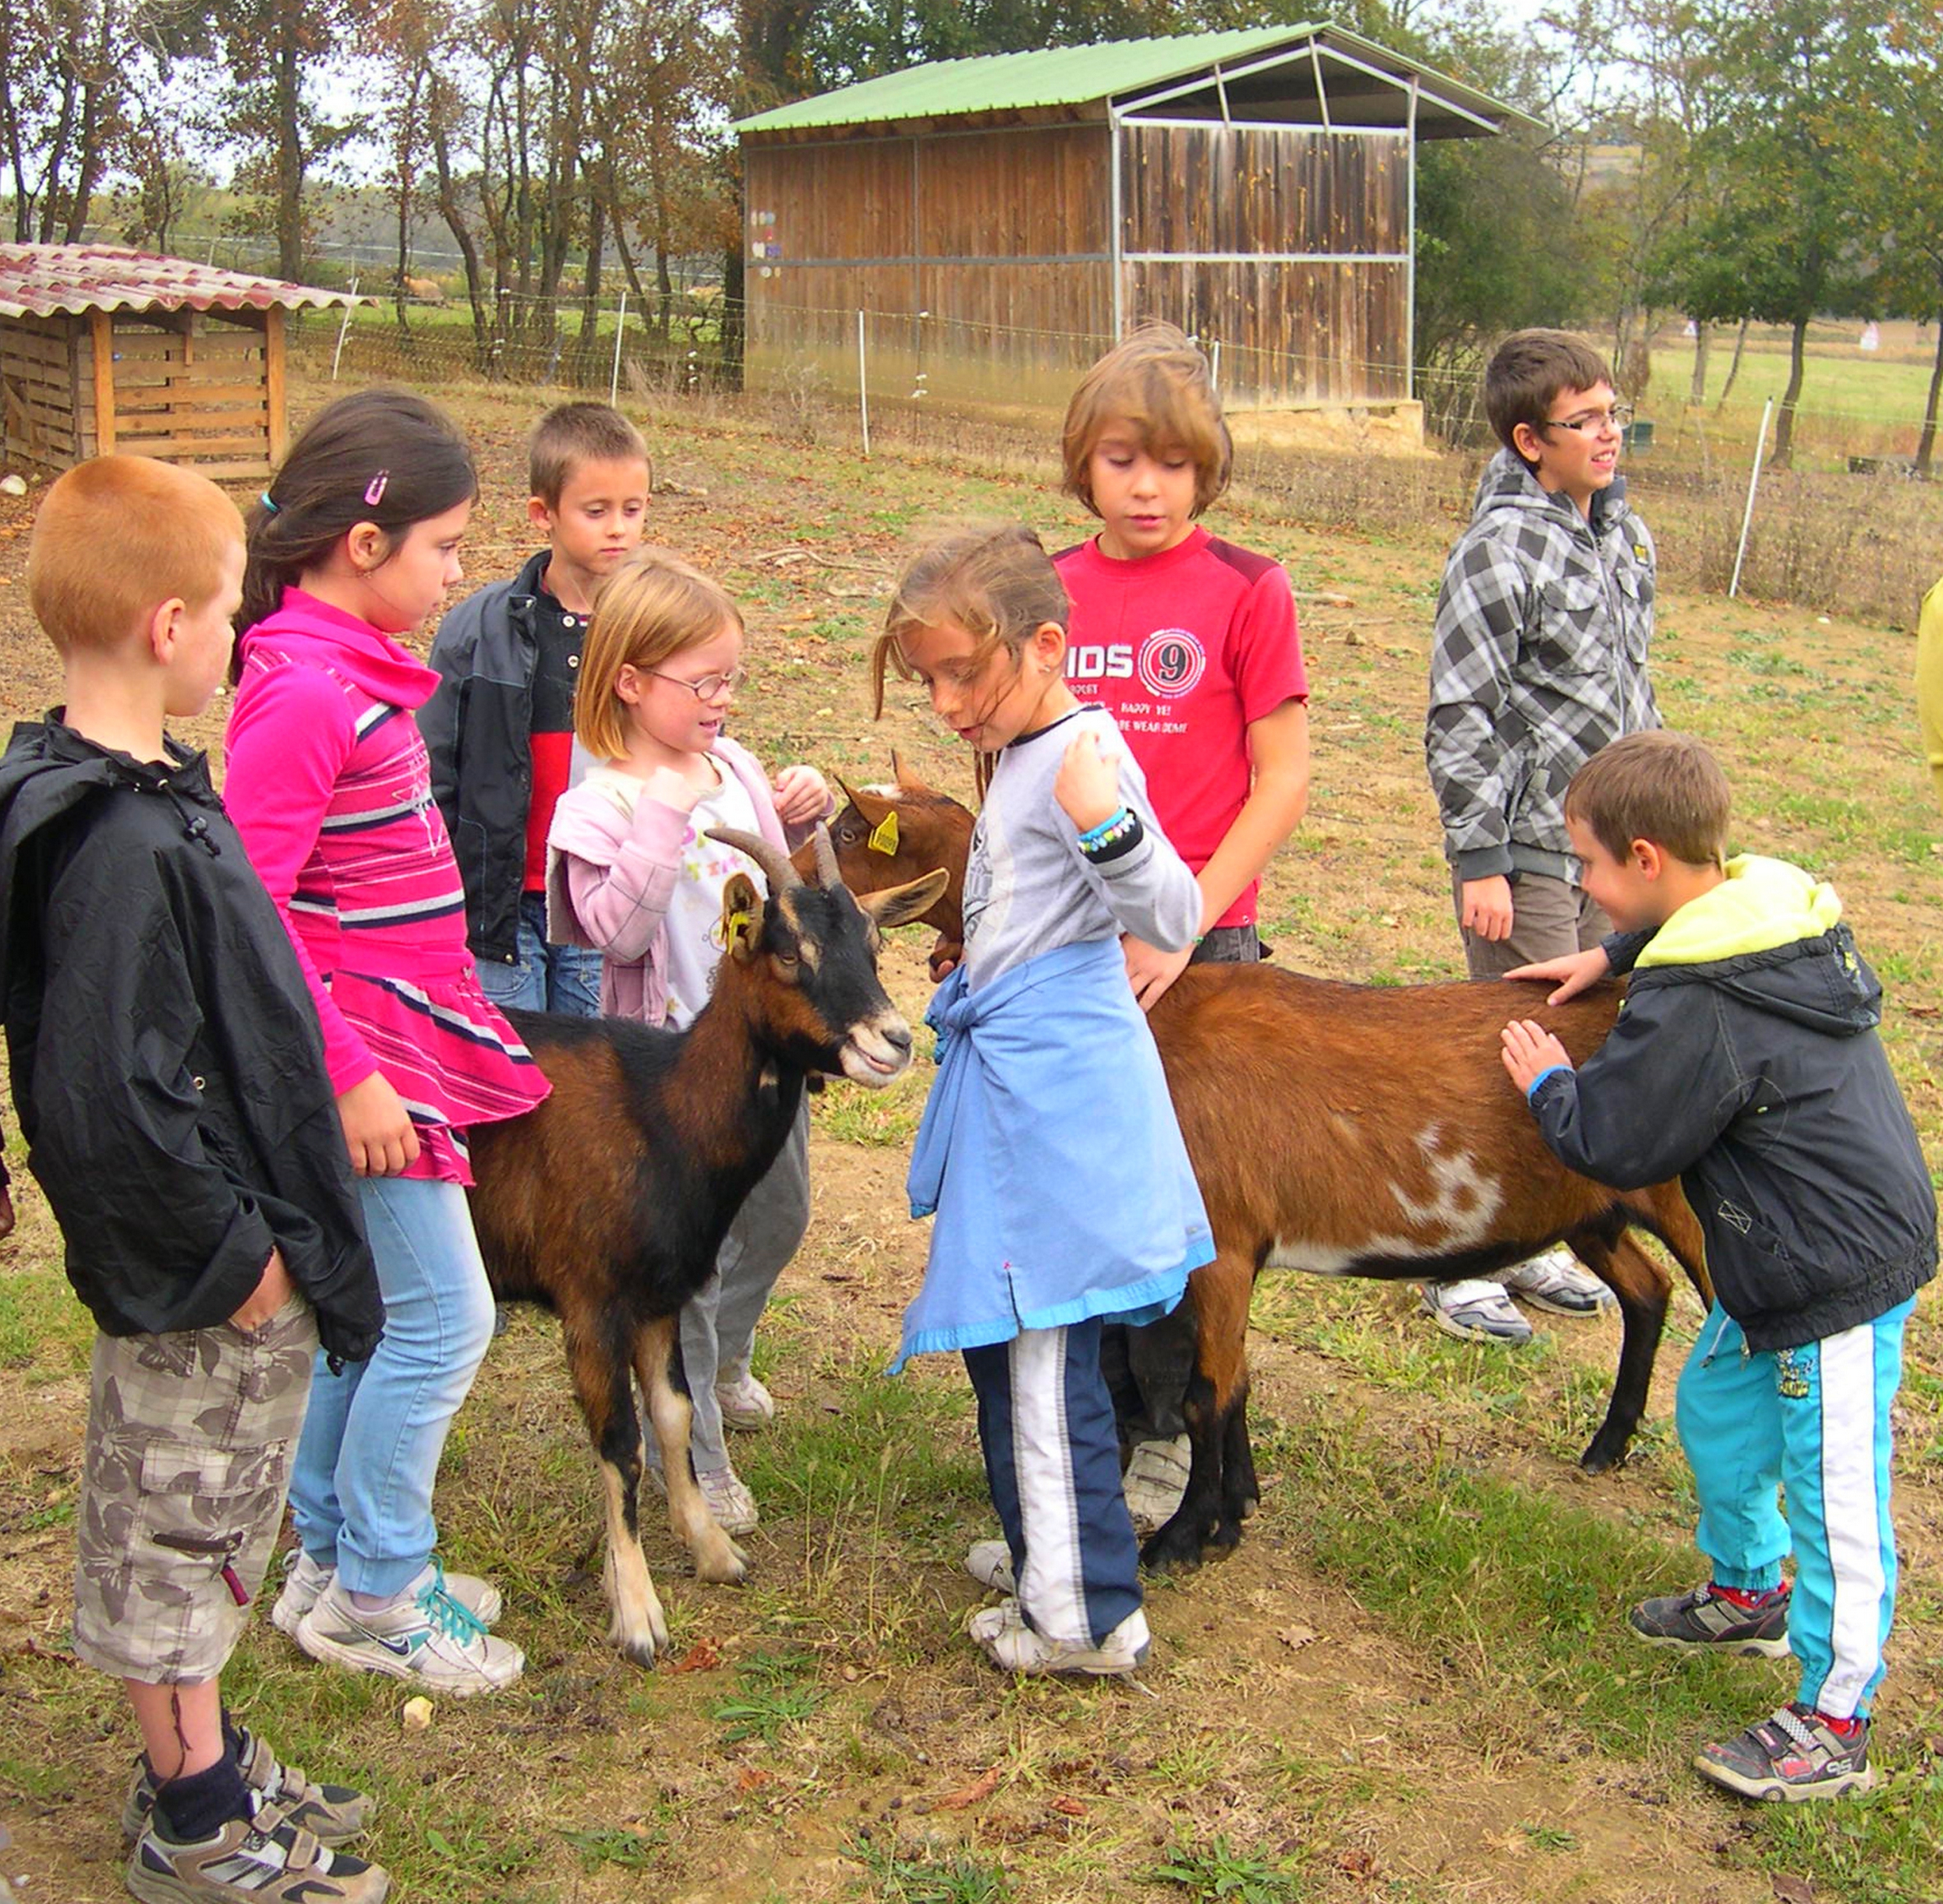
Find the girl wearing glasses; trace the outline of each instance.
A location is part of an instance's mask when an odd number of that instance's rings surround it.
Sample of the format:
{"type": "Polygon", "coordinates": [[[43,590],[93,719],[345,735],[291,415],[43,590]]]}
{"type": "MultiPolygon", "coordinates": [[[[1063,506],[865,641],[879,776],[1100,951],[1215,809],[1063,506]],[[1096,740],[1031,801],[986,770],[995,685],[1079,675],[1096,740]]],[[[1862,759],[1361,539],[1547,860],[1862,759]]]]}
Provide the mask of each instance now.
{"type": "MultiPolygon", "coordinates": [[[[575,737],[593,763],[557,804],[549,835],[548,933],[555,942],[596,947],[603,953],[602,1012],[684,1030],[707,1002],[721,955],[723,887],[736,871],[763,878],[747,857],[705,836],[711,827],[757,832],[785,850],[800,842],[833,804],[823,778],[808,765],[789,766],[772,781],[752,755],[723,732],[733,693],[743,679],[741,615],[719,586],[665,550],[644,547],[617,570],[600,593],[588,628],[574,710],[575,737]]],[[[680,1340],[694,1413],[691,1451],[698,1484],[725,1532],[743,1534],[758,1524],[756,1503],[732,1467],[724,1426],[759,1429],[773,1415],[773,1401],[749,1369],[755,1330],[772,1286],[799,1244],[808,1221],[807,1119],[802,1119],[775,1165],[749,1196],[721,1249],[716,1274],[684,1312],[680,1340]]]]}

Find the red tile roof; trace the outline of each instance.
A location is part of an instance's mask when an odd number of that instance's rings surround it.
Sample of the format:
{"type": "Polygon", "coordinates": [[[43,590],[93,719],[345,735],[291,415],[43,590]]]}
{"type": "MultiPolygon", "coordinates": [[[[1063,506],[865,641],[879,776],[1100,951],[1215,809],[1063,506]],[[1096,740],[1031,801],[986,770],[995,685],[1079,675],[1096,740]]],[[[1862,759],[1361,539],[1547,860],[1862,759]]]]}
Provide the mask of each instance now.
{"type": "Polygon", "coordinates": [[[79,314],[90,311],[267,308],[341,306],[360,301],[350,294],[214,268],[187,260],[107,245],[0,244],[0,316],[79,314]]]}

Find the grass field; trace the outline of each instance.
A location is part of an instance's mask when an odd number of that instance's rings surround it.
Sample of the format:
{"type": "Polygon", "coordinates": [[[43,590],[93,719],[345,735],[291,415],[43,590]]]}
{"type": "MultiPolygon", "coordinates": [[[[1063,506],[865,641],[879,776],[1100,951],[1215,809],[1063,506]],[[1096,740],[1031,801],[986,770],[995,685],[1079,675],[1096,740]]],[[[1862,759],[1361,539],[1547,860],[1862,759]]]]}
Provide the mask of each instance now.
{"type": "MultiPolygon", "coordinates": [[[[776,1429],[736,1450],[764,1514],[746,1591],[699,1587],[651,1514],[647,1544],[675,1631],[674,1662],[643,1675],[606,1648],[598,1571],[599,1493],[548,1322],[523,1312],[494,1350],[449,1445],[438,1500],[447,1561],[499,1578],[528,1673],[503,1698],[438,1707],[429,1731],[402,1730],[401,1688],[313,1668],[259,1619],[234,1663],[232,1702],[293,1760],[379,1794],[373,1848],[410,1904],[553,1904],[1234,1899],[1259,1904],[1936,1904],[1943,1896],[1943,1324],[1932,1289],[1913,1323],[1899,1420],[1904,1597],[1876,1738],[1880,1789],[1841,1806],[1757,1809],[1715,1796],[1688,1769],[1696,1744],[1746,1724],[1793,1690],[1784,1665],[1668,1659],[1625,1638],[1630,1601],[1691,1583],[1692,1487],[1667,1411],[1698,1311],[1676,1305],[1649,1422],[1627,1466],[1593,1479],[1573,1464],[1602,1411],[1618,1345],[1616,1323],[1547,1323],[1521,1354],[1459,1346],[1426,1327],[1403,1288],[1266,1278],[1254,1310],[1254,1431],[1265,1498],[1235,1558],[1152,1591],[1156,1656],[1134,1686],[1010,1683],[978,1661],[958,1628],[980,1597],[958,1560],[990,1527],[963,1374],[943,1360],[888,1382],[879,1374],[923,1260],[900,1193],[924,1079],[876,1096],[832,1089],[815,1111],[814,1225],[765,1322],[758,1364],[782,1405],[776,1429]]],[[[1007,513],[1070,537],[1081,521],[1007,437],[886,445],[874,461],[719,405],[645,415],[661,479],[651,533],[718,572],[749,611],[752,638],[738,730],[772,766],[803,757],[846,777],[881,777],[893,744],[934,781],[967,795],[969,767],[903,688],[874,725],[863,662],[902,538],[939,513],[1007,513]]],[[[1886,624],[1721,599],[1676,583],[1662,594],[1655,671],[1667,716],[1717,747],[1737,788],[1740,845],[1801,859],[1835,882],[1890,994],[1883,1034],[1935,1166],[1943,1166],[1941,817],[1919,762],[1908,694],[1911,642],[1886,624]]],[[[1324,531],[1299,526],[1255,489],[1218,507],[1217,526],[1290,567],[1315,687],[1313,810],[1268,878],[1263,926],[1281,963],[1338,977],[1399,984],[1461,970],[1419,740],[1427,637],[1447,521],[1436,473],[1414,523],[1395,502],[1324,531]]],[[[87,1340],[44,1211],[23,1184],[21,1228],[0,1250],[0,1814],[21,1897],[100,1904],[121,1895],[114,1823],[132,1751],[118,1696],[67,1651],[67,1588],[87,1340]]],[[[487,482],[465,559],[475,578],[509,573],[526,549],[521,441],[542,396],[454,389],[487,482]]],[[[55,684],[18,586],[30,503],[0,502],[0,651],[15,711],[44,706],[55,684]]],[[[885,958],[893,991],[914,1015],[925,999],[920,944],[902,934],[885,958]]],[[[1671,489],[1655,504],[1662,540],[1682,540],[1671,489]]]]}

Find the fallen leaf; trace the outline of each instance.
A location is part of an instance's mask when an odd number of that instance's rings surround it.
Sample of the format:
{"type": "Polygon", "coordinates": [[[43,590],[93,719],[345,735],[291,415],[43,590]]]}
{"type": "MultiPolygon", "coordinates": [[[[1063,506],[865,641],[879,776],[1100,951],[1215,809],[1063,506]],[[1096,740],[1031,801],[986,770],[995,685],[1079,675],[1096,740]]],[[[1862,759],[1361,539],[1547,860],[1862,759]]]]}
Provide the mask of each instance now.
{"type": "Polygon", "coordinates": [[[698,1640],[680,1657],[670,1662],[664,1670],[672,1674],[683,1674],[716,1670],[723,1664],[720,1643],[711,1638],[705,1638],[698,1640]]]}
{"type": "Polygon", "coordinates": [[[739,1792],[746,1795],[759,1789],[773,1780],[776,1775],[770,1772],[758,1767],[746,1766],[739,1768],[736,1778],[736,1787],[739,1792]]]}
{"type": "Polygon", "coordinates": [[[1319,1636],[1314,1628],[1300,1622],[1282,1628],[1276,1636],[1282,1643],[1292,1649],[1299,1649],[1315,1642],[1319,1636]]]}
{"type": "Polygon", "coordinates": [[[1000,1776],[999,1768],[995,1766],[985,1772],[970,1785],[934,1801],[936,1809],[963,1809],[981,1803],[997,1790],[1000,1776]]]}
{"type": "Polygon", "coordinates": [[[1772,1879],[1773,1894],[1780,1904],[1815,1904],[1815,1892],[1812,1882],[1809,1879],[1778,1873],[1772,1879]]]}
{"type": "Polygon", "coordinates": [[[1065,1816],[1077,1819],[1084,1818],[1087,1814],[1087,1809],[1083,1802],[1073,1797],[1062,1795],[1050,1800],[1050,1809],[1065,1816]]]}

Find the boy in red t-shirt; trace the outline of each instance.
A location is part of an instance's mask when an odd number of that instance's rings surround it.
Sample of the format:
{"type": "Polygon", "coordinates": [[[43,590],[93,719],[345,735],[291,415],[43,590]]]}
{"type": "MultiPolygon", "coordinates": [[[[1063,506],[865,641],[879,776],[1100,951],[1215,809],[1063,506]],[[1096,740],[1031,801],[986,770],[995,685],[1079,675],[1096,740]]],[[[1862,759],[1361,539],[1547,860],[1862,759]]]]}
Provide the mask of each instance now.
{"type": "MultiPolygon", "coordinates": [[[[1062,434],[1064,487],[1101,521],[1099,534],[1054,558],[1072,603],[1066,675],[1075,694],[1112,710],[1147,779],[1156,813],[1170,841],[1196,874],[1203,900],[1201,934],[1190,951],[1171,954],[1130,938],[1124,941],[1129,978],[1142,1005],[1149,1009],[1190,961],[1251,961],[1263,956],[1255,924],[1260,873],[1303,815],[1309,785],[1307,685],[1288,576],[1274,560],[1212,536],[1196,520],[1227,485],[1232,447],[1204,356],[1176,327],[1144,324],[1092,367],[1070,401],[1062,434]]],[[[1109,1332],[1103,1355],[1119,1395],[1140,1400],[1125,1425],[1134,1444],[1125,1485],[1136,1524],[1154,1525],[1171,1517],[1187,1476],[1187,1446],[1182,1406],[1194,1355],[1191,1326],[1179,1313],[1140,1330],[1109,1332]]]]}

